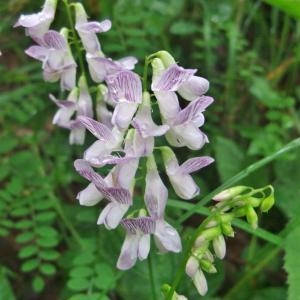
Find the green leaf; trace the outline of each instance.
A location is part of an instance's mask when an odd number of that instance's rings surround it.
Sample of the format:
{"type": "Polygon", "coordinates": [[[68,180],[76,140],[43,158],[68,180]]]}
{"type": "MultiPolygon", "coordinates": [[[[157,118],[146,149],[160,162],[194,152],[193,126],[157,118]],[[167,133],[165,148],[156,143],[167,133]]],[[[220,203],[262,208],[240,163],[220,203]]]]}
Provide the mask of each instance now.
{"type": "Polygon", "coordinates": [[[40,257],[44,260],[50,260],[48,261],[57,260],[59,258],[60,254],[58,251],[51,249],[42,249],[39,254],[40,257]]]}
{"type": "Polygon", "coordinates": [[[36,254],[38,251],[38,247],[35,245],[29,245],[22,247],[18,254],[18,257],[24,259],[22,258],[27,258],[31,256],[36,254]]]}
{"type": "Polygon", "coordinates": [[[56,217],[56,213],[51,211],[46,211],[48,212],[41,212],[36,215],[36,221],[39,222],[49,222],[53,221],[56,217]]]}
{"type": "Polygon", "coordinates": [[[282,287],[271,287],[267,288],[261,289],[255,291],[255,293],[253,297],[251,297],[251,300],[264,300],[268,299],[277,300],[287,299],[287,293],[286,288],[282,287]]]}
{"type": "Polygon", "coordinates": [[[114,286],[116,281],[115,274],[113,270],[108,264],[103,263],[99,263],[95,266],[95,270],[98,275],[94,280],[94,284],[101,290],[107,291],[113,289],[114,286]]]}
{"type": "Polygon", "coordinates": [[[36,242],[39,246],[46,248],[52,248],[58,245],[59,244],[59,240],[57,236],[56,238],[54,237],[40,237],[42,238],[38,238],[36,242]]]}
{"type": "Polygon", "coordinates": [[[25,216],[30,215],[31,211],[30,211],[29,207],[20,207],[22,208],[17,208],[12,211],[11,214],[12,216],[17,217],[21,217],[25,216]]]}
{"type": "Polygon", "coordinates": [[[86,290],[90,287],[90,283],[91,284],[89,280],[82,278],[72,278],[67,282],[67,286],[72,290],[77,291],[81,291],[86,290]]]}
{"type": "Polygon", "coordinates": [[[179,21],[174,23],[173,23],[170,29],[170,32],[174,34],[181,35],[185,35],[192,34],[196,32],[197,32],[198,28],[193,22],[183,21],[179,21]]]}
{"type": "Polygon", "coordinates": [[[264,0],[265,2],[282,10],[286,13],[297,18],[298,19],[300,19],[300,8],[299,10],[300,4],[300,0],[264,0]]]}
{"type": "Polygon", "coordinates": [[[7,279],[5,269],[2,267],[0,267],[0,299],[7,300],[14,300],[16,299],[13,292],[12,288],[8,280],[7,279]]]}
{"type": "Polygon", "coordinates": [[[46,263],[44,263],[40,265],[40,268],[39,268],[42,274],[50,276],[55,274],[56,272],[56,267],[52,264],[46,263]]]}
{"type": "Polygon", "coordinates": [[[58,234],[57,230],[49,226],[41,226],[36,228],[36,232],[39,236],[46,237],[54,237],[58,235],[58,234]]]}
{"type": "Polygon", "coordinates": [[[1,138],[0,149],[0,154],[7,153],[12,150],[17,146],[18,142],[17,138],[15,136],[9,135],[1,135],[0,140],[1,138]]]}
{"type": "Polygon", "coordinates": [[[32,271],[38,267],[40,263],[40,261],[38,259],[34,258],[35,259],[31,259],[24,262],[21,266],[22,273],[23,272],[28,272],[32,271]]]}
{"type": "Polygon", "coordinates": [[[288,300],[299,300],[300,290],[300,284],[299,286],[300,278],[300,259],[299,261],[300,245],[299,241],[300,239],[300,227],[297,227],[287,236],[285,246],[285,263],[284,267],[288,274],[288,286],[289,284],[288,293],[288,300]]]}
{"type": "Polygon", "coordinates": [[[45,286],[45,282],[43,278],[40,276],[35,276],[32,281],[32,286],[33,290],[37,293],[39,293],[43,290],[45,286]]]}
{"type": "Polygon", "coordinates": [[[27,229],[33,226],[33,224],[32,220],[22,220],[20,221],[15,224],[15,228],[18,229],[27,229]]]}
{"type": "Polygon", "coordinates": [[[24,232],[20,234],[16,237],[16,242],[22,244],[20,243],[25,243],[30,241],[34,239],[35,235],[33,232],[24,232]]]}
{"type": "Polygon", "coordinates": [[[74,277],[72,278],[78,277],[76,278],[88,277],[92,275],[93,273],[93,269],[89,267],[81,266],[80,267],[76,267],[71,270],[70,273],[70,277],[74,277]]]}
{"type": "Polygon", "coordinates": [[[216,166],[222,181],[224,181],[231,177],[237,173],[242,169],[242,164],[244,157],[243,153],[239,147],[232,141],[228,139],[221,137],[217,137],[217,138],[214,144],[216,158],[217,164],[216,166]]]}
{"type": "Polygon", "coordinates": [[[86,265],[91,263],[94,262],[95,258],[95,255],[91,253],[87,252],[89,253],[83,253],[74,258],[73,263],[75,265],[86,265]]]}

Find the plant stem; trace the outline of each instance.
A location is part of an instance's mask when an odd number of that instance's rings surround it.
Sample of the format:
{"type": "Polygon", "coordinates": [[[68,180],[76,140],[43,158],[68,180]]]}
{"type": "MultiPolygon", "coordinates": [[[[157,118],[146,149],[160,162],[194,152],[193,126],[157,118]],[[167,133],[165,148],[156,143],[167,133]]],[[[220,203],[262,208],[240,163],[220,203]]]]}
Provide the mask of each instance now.
{"type": "Polygon", "coordinates": [[[73,38],[74,42],[78,57],[79,65],[79,66],[81,70],[81,74],[83,74],[86,79],[86,74],[85,70],[84,63],[80,48],[80,44],[78,39],[77,34],[75,30],[75,26],[73,21],[69,3],[68,4],[68,0],[62,0],[65,5],[66,11],[67,16],[70,28],[70,30],[72,33],[73,38]]]}
{"type": "Polygon", "coordinates": [[[279,150],[272,154],[264,158],[249,166],[234,176],[229,179],[224,183],[203,198],[192,208],[184,214],[179,218],[178,222],[181,223],[183,222],[193,214],[201,207],[210,201],[215,195],[243,179],[264,166],[277,158],[283,154],[291,151],[299,147],[300,147],[300,137],[287,144],[279,150]]]}
{"type": "Polygon", "coordinates": [[[156,290],[154,276],[152,261],[151,257],[151,253],[150,252],[147,259],[148,263],[148,267],[150,282],[151,286],[152,296],[153,300],[157,300],[156,294],[156,290]]]}

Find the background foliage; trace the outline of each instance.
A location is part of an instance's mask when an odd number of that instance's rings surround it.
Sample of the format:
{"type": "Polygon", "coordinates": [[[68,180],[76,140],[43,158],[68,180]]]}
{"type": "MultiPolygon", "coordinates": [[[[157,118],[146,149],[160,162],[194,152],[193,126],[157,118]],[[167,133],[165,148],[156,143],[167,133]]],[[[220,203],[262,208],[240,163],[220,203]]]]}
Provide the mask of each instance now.
{"type": "MultiPolygon", "coordinates": [[[[3,54],[0,58],[0,185],[0,296],[0,300],[27,299],[146,299],[148,294],[147,264],[141,263],[128,273],[118,273],[114,266],[123,237],[123,231],[110,233],[95,225],[100,207],[80,207],[75,200],[76,194],[83,186],[83,182],[73,170],[73,159],[81,156],[83,147],[69,147],[67,132],[52,126],[51,121],[55,107],[47,97],[50,92],[57,92],[57,84],[43,84],[40,65],[25,56],[23,51],[31,42],[20,29],[13,30],[12,26],[20,13],[39,11],[43,1],[11,0],[0,4],[0,47],[3,54]]],[[[299,72],[300,52],[300,1],[261,0],[155,0],[151,1],[133,0],[86,0],[85,4],[92,19],[112,18],[113,29],[100,37],[104,52],[115,58],[130,55],[136,56],[140,61],[139,72],[145,56],[161,49],[169,50],[182,66],[199,68],[198,74],[209,79],[211,84],[210,93],[215,99],[215,103],[206,113],[207,120],[205,130],[210,138],[210,144],[200,152],[216,157],[216,163],[198,179],[202,188],[202,193],[195,203],[208,192],[250,164],[271,154],[300,134],[299,72]]],[[[228,241],[228,253],[225,261],[218,266],[219,273],[209,277],[209,295],[204,299],[299,299],[299,258],[300,188],[299,181],[300,159],[299,150],[287,154],[244,179],[242,183],[256,187],[271,183],[275,188],[277,206],[266,216],[261,216],[261,226],[280,238],[276,245],[266,241],[266,234],[250,233],[237,229],[235,238],[228,241]]],[[[180,255],[154,256],[157,287],[166,282],[170,282],[180,260],[180,255]]],[[[199,299],[190,281],[181,282],[180,290],[191,299],[199,299]]],[[[203,219],[197,215],[184,222],[184,241],[191,229],[203,219]]],[[[168,215],[178,217],[189,207],[170,205],[168,215]]],[[[58,17],[54,26],[60,27],[64,20],[63,6],[59,4],[58,17]]],[[[188,155],[184,149],[180,154],[183,159],[188,155]]]]}

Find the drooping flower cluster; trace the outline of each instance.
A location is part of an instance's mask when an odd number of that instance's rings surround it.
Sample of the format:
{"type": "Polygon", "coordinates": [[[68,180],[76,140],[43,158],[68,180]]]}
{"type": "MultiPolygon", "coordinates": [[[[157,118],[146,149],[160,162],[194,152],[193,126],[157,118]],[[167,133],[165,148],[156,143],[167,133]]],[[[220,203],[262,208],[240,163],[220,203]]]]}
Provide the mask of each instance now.
{"type": "MultiPolygon", "coordinates": [[[[46,0],[43,10],[39,13],[27,16],[21,16],[15,26],[23,26],[36,44],[25,51],[28,55],[42,62],[43,75],[46,81],[60,81],[61,89],[70,93],[65,100],[60,100],[50,94],[50,98],[59,108],[53,119],[53,123],[70,130],[70,144],[83,144],[86,130],[96,137],[95,142],[87,148],[82,158],[75,161],[74,165],[79,174],[89,181],[88,186],[77,195],[80,205],[91,206],[102,201],[106,203],[98,218],[97,224],[102,224],[108,229],[114,229],[120,225],[126,230],[126,236],[117,265],[121,269],[130,269],[139,260],[147,258],[150,248],[150,237],[153,236],[157,247],[162,252],[180,252],[182,247],[179,234],[165,219],[165,210],[168,198],[168,190],[161,178],[155,158],[154,151],[157,138],[164,135],[169,145],[165,145],[157,148],[162,154],[165,171],[176,194],[183,199],[192,199],[199,194],[200,189],[190,174],[205,167],[213,162],[213,158],[206,156],[191,158],[180,164],[171,147],[186,147],[192,150],[200,150],[209,139],[200,129],[204,122],[203,112],[214,100],[205,94],[210,86],[206,79],[195,75],[197,69],[185,69],[177,64],[172,56],[167,51],[160,51],[150,56],[147,62],[152,64],[152,75],[151,92],[147,91],[146,81],[144,77],[144,92],[142,88],[142,80],[133,70],[137,60],[133,57],[127,57],[117,60],[105,57],[96,33],[107,32],[111,26],[109,19],[101,22],[89,21],[81,3],[71,3],[75,10],[75,28],[85,54],[85,64],[88,68],[90,78],[97,87],[97,98],[94,107],[85,76],[84,70],[78,71],[78,65],[74,60],[69,42],[69,29],[63,28],[60,32],[49,29],[54,17],[57,0],[46,0]],[[132,210],[134,198],[139,196],[142,192],[134,187],[139,166],[146,161],[146,172],[142,174],[145,180],[144,203],[138,209],[132,210]],[[152,102],[158,102],[160,126],[153,121],[152,102]],[[182,108],[179,98],[189,102],[182,108]],[[109,170],[105,175],[101,174],[104,166],[109,170]]],[[[72,35],[73,42],[76,37],[72,35]]]]}

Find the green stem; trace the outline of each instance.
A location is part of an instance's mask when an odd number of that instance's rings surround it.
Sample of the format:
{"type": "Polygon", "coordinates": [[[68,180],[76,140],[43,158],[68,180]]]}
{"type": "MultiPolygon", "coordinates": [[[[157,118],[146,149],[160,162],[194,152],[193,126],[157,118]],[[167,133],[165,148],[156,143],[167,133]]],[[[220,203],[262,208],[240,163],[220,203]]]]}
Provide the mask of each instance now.
{"type": "Polygon", "coordinates": [[[86,74],[85,69],[84,62],[81,51],[80,47],[80,43],[75,30],[75,27],[72,16],[69,3],[68,4],[68,0],[62,0],[65,5],[66,11],[67,16],[70,28],[70,30],[72,33],[73,38],[74,42],[78,57],[79,62],[79,66],[81,70],[81,74],[83,74],[86,79],[86,74]]]}
{"type": "Polygon", "coordinates": [[[152,261],[151,256],[151,252],[148,256],[147,260],[148,262],[148,267],[150,282],[151,286],[152,296],[153,300],[157,300],[156,294],[156,290],[154,276],[152,261]]]}
{"type": "Polygon", "coordinates": [[[144,69],[143,74],[143,91],[145,91],[145,93],[148,89],[147,85],[148,73],[148,68],[149,62],[148,57],[145,57],[144,69]]]}
{"type": "Polygon", "coordinates": [[[180,223],[184,222],[188,218],[212,199],[215,195],[243,179],[264,166],[277,158],[283,154],[291,151],[299,147],[300,147],[300,137],[292,141],[279,150],[272,154],[264,158],[249,166],[234,176],[229,179],[224,183],[207,195],[192,208],[187,212],[181,216],[178,221],[180,223]]]}

